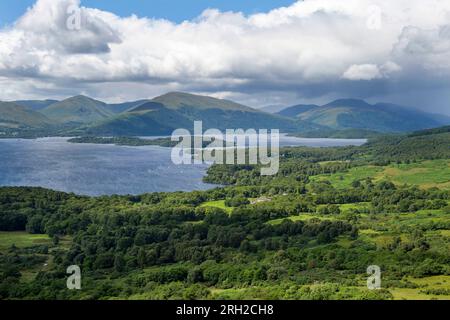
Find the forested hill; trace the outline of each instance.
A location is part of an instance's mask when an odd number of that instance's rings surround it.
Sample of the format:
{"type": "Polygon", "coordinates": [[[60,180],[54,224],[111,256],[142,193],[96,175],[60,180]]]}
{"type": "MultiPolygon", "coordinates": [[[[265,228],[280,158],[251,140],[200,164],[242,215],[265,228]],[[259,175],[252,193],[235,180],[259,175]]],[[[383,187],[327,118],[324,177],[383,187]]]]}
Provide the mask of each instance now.
{"type": "Polygon", "coordinates": [[[425,159],[450,159],[450,133],[448,130],[449,126],[444,128],[419,132],[406,136],[395,136],[381,137],[373,140],[368,143],[365,148],[370,156],[376,159],[384,159],[388,161],[422,160],[425,159]]]}
{"type": "Polygon", "coordinates": [[[433,135],[443,133],[449,133],[450,131],[450,126],[443,126],[445,127],[440,127],[432,129],[423,130],[412,133],[408,136],[415,137],[413,136],[418,136],[433,135]]]}
{"type": "Polygon", "coordinates": [[[405,132],[441,126],[450,124],[450,118],[447,116],[439,116],[421,111],[414,108],[385,103],[370,104],[362,100],[354,99],[339,99],[322,106],[312,105],[299,105],[282,110],[278,114],[296,118],[301,120],[320,125],[336,130],[359,129],[383,132],[405,132]]]}
{"type": "Polygon", "coordinates": [[[0,299],[304,299],[317,300],[342,299],[450,299],[450,253],[448,249],[450,229],[450,162],[448,154],[449,133],[376,139],[363,147],[319,148],[282,148],[279,174],[269,177],[261,177],[257,166],[211,166],[207,179],[229,187],[200,192],[156,193],[135,196],[86,197],[38,188],[0,188],[0,299]],[[366,289],[368,265],[378,265],[383,271],[383,289],[373,291],[366,289]],[[77,264],[82,270],[82,290],[66,290],[66,267],[77,264]]]}

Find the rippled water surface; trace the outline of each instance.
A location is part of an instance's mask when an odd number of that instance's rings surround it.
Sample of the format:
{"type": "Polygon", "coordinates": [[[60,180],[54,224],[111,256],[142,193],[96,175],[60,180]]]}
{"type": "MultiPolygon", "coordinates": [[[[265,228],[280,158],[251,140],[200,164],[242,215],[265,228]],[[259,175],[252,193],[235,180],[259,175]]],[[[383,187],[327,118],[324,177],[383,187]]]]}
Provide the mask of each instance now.
{"type": "MultiPolygon", "coordinates": [[[[0,186],[35,186],[86,195],[139,194],[150,192],[204,190],[215,187],[202,182],[202,177],[206,174],[207,165],[188,165],[178,166],[173,164],[170,157],[171,149],[154,146],[134,147],[107,145],[79,144],[68,143],[65,138],[45,138],[33,140],[12,139],[0,140],[0,186]]],[[[310,139],[302,139],[283,136],[279,145],[329,146],[356,145],[362,144],[366,140],[310,139]]]]}

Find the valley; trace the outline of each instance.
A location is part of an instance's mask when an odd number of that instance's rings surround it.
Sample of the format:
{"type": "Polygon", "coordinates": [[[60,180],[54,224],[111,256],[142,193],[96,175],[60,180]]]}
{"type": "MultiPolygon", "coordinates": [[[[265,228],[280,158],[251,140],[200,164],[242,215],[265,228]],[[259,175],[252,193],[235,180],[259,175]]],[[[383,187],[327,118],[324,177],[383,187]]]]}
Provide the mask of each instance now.
{"type": "Polygon", "coordinates": [[[263,178],[256,167],[212,165],[203,180],[225,186],[205,191],[165,193],[160,192],[126,196],[89,197],[37,188],[4,187],[0,189],[0,279],[0,298],[5,299],[221,299],[354,300],[450,299],[450,189],[448,185],[450,134],[445,128],[392,137],[381,137],[361,146],[333,147],[329,148],[283,147],[279,174],[263,178]],[[73,264],[80,265],[83,273],[83,288],[79,292],[65,289],[65,267],[73,264]],[[366,269],[369,265],[378,265],[381,269],[381,290],[368,290],[366,269]],[[425,142],[429,148],[413,149],[414,144],[425,142]]]}

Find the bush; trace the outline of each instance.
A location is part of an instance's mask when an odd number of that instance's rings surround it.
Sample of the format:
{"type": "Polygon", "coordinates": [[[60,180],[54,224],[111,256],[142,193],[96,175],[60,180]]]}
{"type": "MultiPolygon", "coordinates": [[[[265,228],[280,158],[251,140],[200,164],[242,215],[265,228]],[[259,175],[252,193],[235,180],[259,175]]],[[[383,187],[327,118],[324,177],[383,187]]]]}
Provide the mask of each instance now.
{"type": "Polygon", "coordinates": [[[239,197],[234,197],[225,201],[225,205],[228,207],[238,207],[250,204],[250,202],[247,198],[237,196],[239,197]]]}

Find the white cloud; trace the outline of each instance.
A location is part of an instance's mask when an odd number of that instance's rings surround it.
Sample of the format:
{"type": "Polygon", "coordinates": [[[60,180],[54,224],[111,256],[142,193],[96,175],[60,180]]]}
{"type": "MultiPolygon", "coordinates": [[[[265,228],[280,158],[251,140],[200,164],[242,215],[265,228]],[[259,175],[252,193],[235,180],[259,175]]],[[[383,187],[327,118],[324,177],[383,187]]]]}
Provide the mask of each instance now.
{"type": "Polygon", "coordinates": [[[365,81],[378,79],[387,78],[393,73],[401,71],[401,67],[397,64],[391,61],[387,61],[386,63],[379,67],[379,66],[373,64],[369,64],[353,65],[346,70],[342,76],[343,79],[352,80],[354,81],[365,80],[365,81]]]}
{"type": "Polygon", "coordinates": [[[371,64],[363,64],[361,65],[354,65],[350,66],[348,70],[344,73],[342,77],[345,79],[352,80],[369,80],[378,79],[382,78],[382,75],[377,65],[371,64]]]}
{"type": "Polygon", "coordinates": [[[380,67],[381,71],[384,75],[386,77],[388,77],[390,74],[401,71],[402,69],[399,65],[391,61],[388,61],[380,67]]]}
{"type": "Polygon", "coordinates": [[[336,84],[346,80],[356,83],[374,80],[390,81],[391,76],[398,79],[417,69],[429,71],[421,74],[422,78],[434,77],[437,70],[446,76],[450,75],[450,0],[417,0],[311,0],[299,1],[291,6],[249,16],[240,13],[226,12],[210,9],[194,20],[176,24],[169,21],[135,17],[122,17],[92,8],[80,8],[82,20],[80,31],[67,29],[68,7],[79,6],[79,0],[40,0],[12,26],[0,31],[0,77],[7,79],[13,90],[3,90],[0,99],[11,98],[12,93],[20,93],[24,96],[38,96],[43,93],[64,94],[72,91],[83,90],[110,100],[139,98],[173,89],[203,92],[225,92],[229,95],[263,94],[270,95],[269,91],[308,96],[330,95],[336,84]],[[128,89],[120,93],[121,84],[128,89]],[[52,91],[46,89],[50,82],[52,91]]]}

